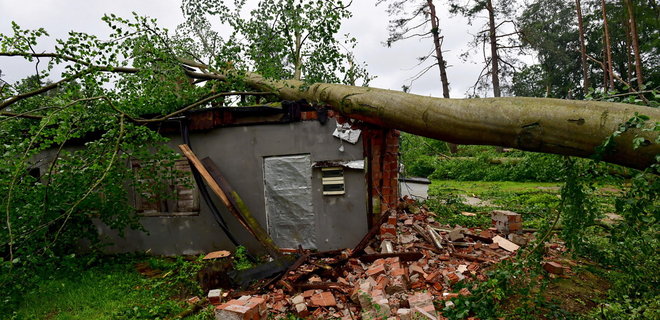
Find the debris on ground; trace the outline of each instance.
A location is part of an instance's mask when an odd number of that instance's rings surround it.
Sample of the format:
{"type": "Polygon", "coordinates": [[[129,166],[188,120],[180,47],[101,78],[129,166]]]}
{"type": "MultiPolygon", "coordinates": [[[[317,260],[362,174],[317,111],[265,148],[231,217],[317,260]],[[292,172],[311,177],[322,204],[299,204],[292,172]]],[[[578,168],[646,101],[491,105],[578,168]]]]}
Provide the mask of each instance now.
{"type": "MultiPolygon", "coordinates": [[[[285,273],[273,278],[265,284],[255,284],[252,290],[232,292],[225,303],[221,292],[209,293],[209,299],[216,307],[216,319],[260,319],[268,315],[276,319],[292,314],[303,318],[324,319],[330,318],[347,319],[444,319],[433,303],[441,300],[440,308],[453,305],[450,299],[463,295],[470,295],[469,285],[456,286],[461,282],[479,282],[487,280],[484,270],[516,254],[521,245],[530,241],[533,234],[522,232],[520,215],[509,211],[497,211],[492,213],[493,227],[484,229],[442,225],[435,220],[433,213],[422,207],[410,214],[403,210],[391,210],[374,226],[354,249],[337,250],[326,252],[312,252],[308,250],[286,250],[298,253],[298,259],[285,273]]],[[[551,272],[562,272],[566,269],[556,262],[549,262],[551,272]]]]}

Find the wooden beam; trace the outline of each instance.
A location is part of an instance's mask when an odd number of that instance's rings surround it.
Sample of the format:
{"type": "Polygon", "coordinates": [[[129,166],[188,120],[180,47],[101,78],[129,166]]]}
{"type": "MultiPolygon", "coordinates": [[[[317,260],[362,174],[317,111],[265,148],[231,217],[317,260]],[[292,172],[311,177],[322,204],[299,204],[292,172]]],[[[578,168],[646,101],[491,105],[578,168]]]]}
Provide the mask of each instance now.
{"type": "Polygon", "coordinates": [[[378,222],[371,227],[371,228],[363,238],[353,250],[349,258],[355,257],[361,253],[368,245],[370,241],[379,231],[382,224],[387,220],[388,216],[395,211],[391,210],[381,215],[381,216],[378,222]]]}
{"type": "Polygon", "coordinates": [[[227,194],[230,202],[238,211],[245,222],[253,231],[258,240],[263,244],[266,249],[273,258],[282,256],[281,252],[272,239],[253,216],[245,203],[239,195],[231,186],[221,173],[218,167],[211,158],[206,157],[201,161],[205,168],[213,178],[227,194]]]}
{"type": "Polygon", "coordinates": [[[416,261],[420,259],[425,255],[419,252],[396,252],[394,253],[388,253],[370,254],[364,255],[358,258],[361,261],[365,263],[369,263],[373,262],[378,259],[394,257],[399,257],[400,261],[416,261]]]}
{"type": "Polygon", "coordinates": [[[220,199],[227,208],[230,213],[254,236],[274,259],[278,259],[282,256],[278,249],[274,244],[274,243],[260,225],[254,219],[250,220],[245,218],[241,213],[239,209],[234,205],[220,185],[207,169],[192,151],[186,143],[178,146],[183,153],[193,165],[207,183],[211,189],[220,199]]]}

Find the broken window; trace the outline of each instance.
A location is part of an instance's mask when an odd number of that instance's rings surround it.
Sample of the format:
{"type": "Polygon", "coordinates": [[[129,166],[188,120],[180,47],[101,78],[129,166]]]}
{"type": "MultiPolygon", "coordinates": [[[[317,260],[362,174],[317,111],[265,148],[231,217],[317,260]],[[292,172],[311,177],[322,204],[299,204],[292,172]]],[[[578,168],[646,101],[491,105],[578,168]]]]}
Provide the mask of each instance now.
{"type": "Polygon", "coordinates": [[[179,159],[167,165],[161,163],[155,164],[151,163],[143,164],[137,161],[132,161],[131,165],[136,177],[136,184],[133,190],[133,204],[138,214],[146,216],[191,215],[195,215],[199,214],[199,193],[196,187],[189,162],[185,159],[179,159]]]}
{"type": "Polygon", "coordinates": [[[344,178],[343,167],[328,167],[326,168],[321,168],[322,172],[323,194],[326,195],[343,195],[345,192],[344,178]]]}

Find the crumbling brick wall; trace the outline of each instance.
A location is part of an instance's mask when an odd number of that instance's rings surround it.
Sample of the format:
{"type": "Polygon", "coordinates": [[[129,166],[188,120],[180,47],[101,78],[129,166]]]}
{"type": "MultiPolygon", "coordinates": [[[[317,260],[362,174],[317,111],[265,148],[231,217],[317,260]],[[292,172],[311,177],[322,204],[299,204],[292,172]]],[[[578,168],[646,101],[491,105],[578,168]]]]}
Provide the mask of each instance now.
{"type": "Polygon", "coordinates": [[[371,219],[369,219],[370,228],[373,222],[378,221],[379,216],[391,208],[395,208],[399,199],[398,180],[398,162],[399,138],[400,134],[398,130],[384,128],[372,126],[365,126],[363,129],[363,140],[366,163],[366,177],[368,185],[368,192],[369,200],[368,207],[371,219]]]}

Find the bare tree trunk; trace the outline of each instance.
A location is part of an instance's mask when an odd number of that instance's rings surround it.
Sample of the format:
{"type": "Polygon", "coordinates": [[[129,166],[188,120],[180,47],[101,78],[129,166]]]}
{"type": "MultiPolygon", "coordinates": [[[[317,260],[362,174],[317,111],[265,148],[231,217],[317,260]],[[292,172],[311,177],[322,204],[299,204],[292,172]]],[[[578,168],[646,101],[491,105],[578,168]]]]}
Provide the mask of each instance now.
{"type": "MultiPolygon", "coordinates": [[[[444,60],[439,33],[440,33],[439,22],[436,14],[435,7],[432,0],[427,0],[427,4],[430,11],[430,15],[434,45],[435,49],[437,62],[439,69],[440,73],[440,77],[442,85],[443,95],[444,98],[450,98],[449,88],[449,84],[446,69],[446,61],[444,60]]],[[[455,154],[458,150],[458,145],[451,143],[447,143],[450,150],[450,153],[455,154]]]]}
{"type": "Polygon", "coordinates": [[[581,7],[580,0],[576,0],[576,8],[578,20],[578,27],[580,46],[581,55],[581,59],[583,78],[583,90],[584,94],[587,94],[590,87],[590,81],[588,71],[584,33],[583,22],[581,7]]]}
{"type": "Polygon", "coordinates": [[[439,67],[441,81],[442,85],[443,95],[444,98],[450,98],[449,89],[449,84],[447,75],[446,70],[446,62],[443,57],[440,39],[439,32],[440,32],[438,20],[435,9],[435,7],[432,0],[427,0],[427,3],[430,10],[430,17],[431,21],[433,38],[435,49],[437,62],[439,67]]]}
{"type": "Polygon", "coordinates": [[[301,80],[302,59],[301,55],[301,51],[302,43],[301,44],[302,35],[298,32],[296,32],[295,37],[295,53],[294,72],[293,79],[296,80],[301,80]]]}
{"type": "MultiPolygon", "coordinates": [[[[492,0],[487,0],[487,9],[489,17],[489,33],[491,53],[491,72],[493,91],[494,97],[501,97],[501,92],[499,78],[499,56],[497,50],[498,49],[497,40],[495,18],[495,14],[494,9],[492,4],[492,0]]],[[[495,148],[497,152],[504,152],[502,145],[495,148]]]]}
{"type": "Polygon", "coordinates": [[[606,6],[605,0],[601,0],[602,12],[603,21],[605,46],[606,58],[607,62],[606,64],[608,76],[608,84],[609,89],[614,89],[614,78],[611,48],[611,44],[609,36],[609,32],[607,19],[606,6]]]}
{"type": "Polygon", "coordinates": [[[638,87],[638,91],[643,90],[643,84],[642,65],[639,47],[639,38],[636,23],[636,18],[635,18],[633,5],[631,0],[624,0],[627,10],[629,18],[630,31],[630,35],[632,39],[632,43],[635,60],[635,65],[636,75],[638,87]]]}
{"type": "Polygon", "coordinates": [[[489,17],[489,31],[491,54],[491,71],[493,91],[494,97],[501,97],[501,94],[499,78],[499,58],[497,50],[498,49],[497,42],[496,30],[495,17],[494,9],[492,5],[492,0],[487,0],[487,9],[489,17]]]}
{"type": "MultiPolygon", "coordinates": [[[[593,155],[597,147],[636,112],[650,117],[650,124],[660,120],[660,109],[634,105],[604,102],[518,97],[475,99],[456,99],[436,98],[383,89],[319,83],[308,86],[299,81],[271,81],[253,73],[246,78],[248,84],[260,90],[275,91],[283,100],[298,100],[303,99],[327,104],[339,113],[347,115],[355,119],[390,128],[394,128],[414,134],[459,144],[475,144],[517,148],[523,150],[586,157],[593,155]]],[[[632,139],[637,135],[649,141],[655,141],[659,133],[637,129],[631,129],[615,138],[616,147],[604,155],[604,161],[641,169],[655,163],[655,156],[660,153],[660,144],[651,143],[633,150],[632,139]]]]}
{"type": "MultiPolygon", "coordinates": [[[[631,34],[629,24],[624,24],[623,28],[626,36],[625,39],[626,66],[626,82],[630,84],[633,77],[634,70],[635,66],[633,60],[634,60],[632,50],[633,52],[631,34]]],[[[634,89],[631,84],[628,91],[633,93],[634,89]]]]}

